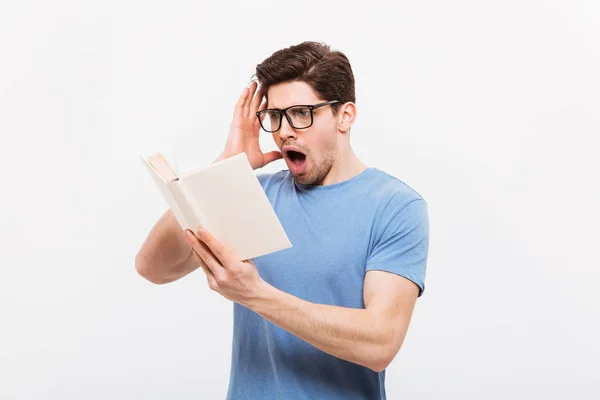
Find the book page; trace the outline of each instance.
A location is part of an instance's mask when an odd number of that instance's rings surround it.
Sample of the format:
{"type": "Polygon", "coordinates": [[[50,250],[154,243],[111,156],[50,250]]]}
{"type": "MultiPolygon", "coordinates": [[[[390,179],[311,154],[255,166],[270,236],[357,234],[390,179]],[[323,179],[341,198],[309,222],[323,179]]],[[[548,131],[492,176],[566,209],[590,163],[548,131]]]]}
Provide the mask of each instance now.
{"type": "Polygon", "coordinates": [[[234,251],[240,258],[245,260],[288,248],[292,246],[261,185],[248,161],[245,152],[182,177],[180,182],[188,199],[205,228],[226,247],[234,251]]]}

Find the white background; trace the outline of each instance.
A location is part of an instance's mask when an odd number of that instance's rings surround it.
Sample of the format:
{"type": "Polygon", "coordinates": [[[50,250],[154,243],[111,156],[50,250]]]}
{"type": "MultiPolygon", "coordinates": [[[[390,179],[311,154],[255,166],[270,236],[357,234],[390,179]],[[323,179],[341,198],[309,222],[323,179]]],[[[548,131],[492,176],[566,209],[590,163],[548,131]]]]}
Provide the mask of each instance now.
{"type": "MultiPolygon", "coordinates": [[[[419,299],[404,347],[386,372],[389,399],[600,399],[599,242],[600,6],[597,1],[431,1],[392,3],[362,2],[161,2],[106,1],[102,2],[3,0],[0,4],[0,324],[0,399],[224,399],[229,378],[232,304],[208,289],[201,270],[171,285],[155,286],[136,274],[133,257],[166,205],[138,157],[160,150],[182,171],[209,164],[221,151],[236,100],[258,64],[276,50],[306,40],[323,41],[349,56],[356,78],[358,118],[352,132],[352,145],[362,160],[405,181],[429,200],[431,236],[426,293],[419,299]]],[[[264,151],[275,149],[270,135],[262,133],[264,151]]],[[[283,160],[266,167],[266,171],[284,168],[283,160]]]]}

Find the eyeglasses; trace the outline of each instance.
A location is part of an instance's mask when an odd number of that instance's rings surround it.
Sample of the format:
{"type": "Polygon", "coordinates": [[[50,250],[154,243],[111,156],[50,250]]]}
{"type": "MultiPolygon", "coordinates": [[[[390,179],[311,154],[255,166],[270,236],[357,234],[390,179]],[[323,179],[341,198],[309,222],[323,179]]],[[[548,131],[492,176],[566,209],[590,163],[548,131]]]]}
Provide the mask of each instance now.
{"type": "Polygon", "coordinates": [[[337,103],[341,101],[334,100],[312,105],[296,105],[288,107],[284,109],[267,109],[257,112],[256,115],[260,122],[262,129],[270,133],[278,131],[281,127],[283,114],[286,118],[291,127],[295,129],[304,129],[308,128],[312,125],[314,120],[312,111],[318,108],[337,103]]]}

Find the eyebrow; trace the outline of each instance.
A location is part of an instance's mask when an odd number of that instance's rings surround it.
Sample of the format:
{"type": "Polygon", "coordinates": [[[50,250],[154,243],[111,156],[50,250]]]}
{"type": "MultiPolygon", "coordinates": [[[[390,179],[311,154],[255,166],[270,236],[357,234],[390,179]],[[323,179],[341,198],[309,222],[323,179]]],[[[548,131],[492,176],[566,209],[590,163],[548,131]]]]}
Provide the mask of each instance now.
{"type": "Polygon", "coordinates": [[[299,102],[294,104],[293,104],[286,107],[278,107],[267,103],[267,108],[272,109],[283,109],[294,106],[301,105],[309,105],[314,103],[308,102],[299,102]]]}

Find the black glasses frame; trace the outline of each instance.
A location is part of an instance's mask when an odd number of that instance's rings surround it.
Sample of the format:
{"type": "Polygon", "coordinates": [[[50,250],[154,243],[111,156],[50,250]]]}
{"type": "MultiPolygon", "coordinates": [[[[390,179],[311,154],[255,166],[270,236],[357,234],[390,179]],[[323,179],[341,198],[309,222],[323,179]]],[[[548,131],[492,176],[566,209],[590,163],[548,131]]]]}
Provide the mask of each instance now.
{"type": "Polygon", "coordinates": [[[337,103],[341,101],[335,100],[325,102],[312,105],[295,105],[282,109],[277,109],[275,108],[262,110],[256,113],[256,115],[259,120],[261,126],[264,131],[271,133],[277,132],[282,126],[282,120],[284,114],[286,119],[292,128],[297,129],[306,129],[313,125],[314,119],[313,114],[313,110],[318,108],[337,103]],[[288,115],[287,110],[297,107],[307,107],[310,111],[310,125],[303,127],[296,127],[293,123],[291,117],[288,115]],[[267,130],[263,125],[261,117],[262,114],[265,114],[270,111],[278,111],[280,116],[279,121],[279,128],[275,130],[267,130]]]}

